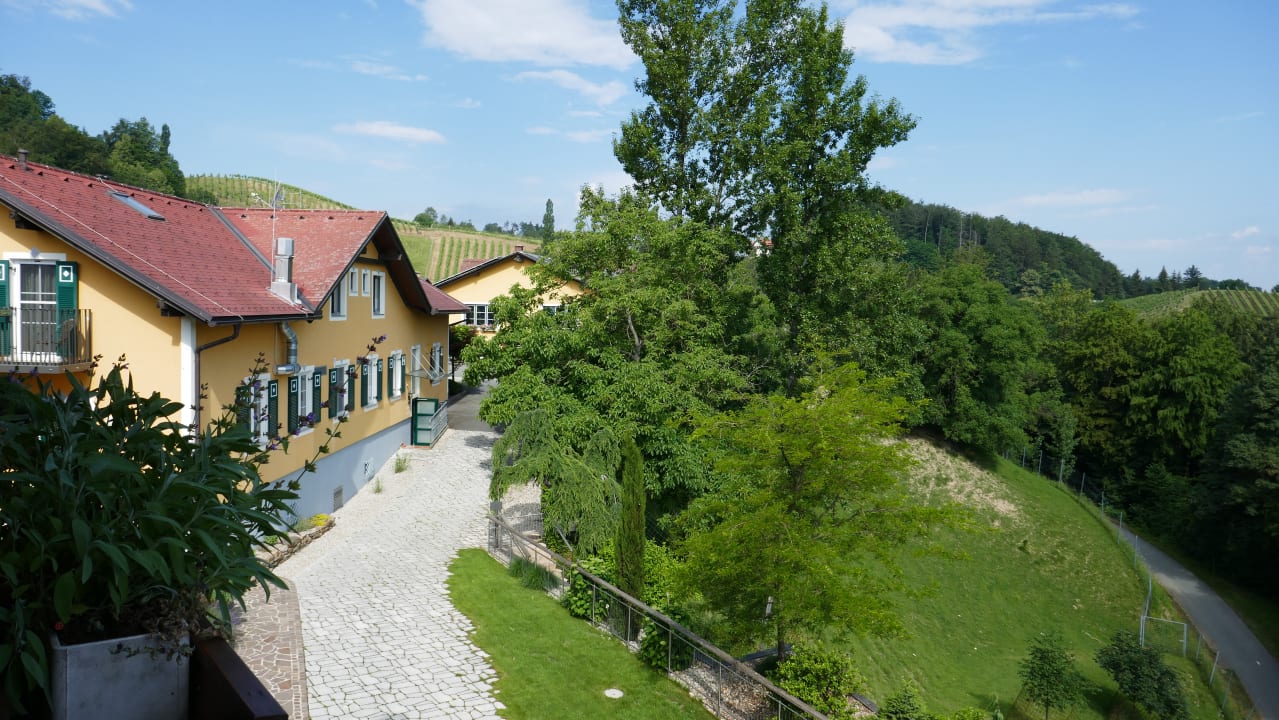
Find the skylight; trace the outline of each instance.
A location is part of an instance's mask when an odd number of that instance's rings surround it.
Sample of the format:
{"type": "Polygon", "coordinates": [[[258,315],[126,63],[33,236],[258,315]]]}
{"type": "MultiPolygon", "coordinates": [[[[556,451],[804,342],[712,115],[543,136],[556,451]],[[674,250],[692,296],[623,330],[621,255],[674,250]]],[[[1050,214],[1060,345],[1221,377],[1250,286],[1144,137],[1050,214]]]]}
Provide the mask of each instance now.
{"type": "Polygon", "coordinates": [[[165,220],[164,216],[160,214],[145,204],[128,194],[117,191],[109,191],[111,196],[145,217],[155,220],[165,220]]]}

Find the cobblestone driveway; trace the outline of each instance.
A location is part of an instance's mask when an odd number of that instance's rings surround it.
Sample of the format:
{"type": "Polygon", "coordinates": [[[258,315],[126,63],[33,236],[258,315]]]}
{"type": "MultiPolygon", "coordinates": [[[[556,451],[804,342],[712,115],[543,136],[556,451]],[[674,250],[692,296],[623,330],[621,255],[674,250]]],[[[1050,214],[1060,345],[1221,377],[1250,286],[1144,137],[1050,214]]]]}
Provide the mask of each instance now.
{"type": "Polygon", "coordinates": [[[335,514],[336,527],[276,570],[296,587],[301,609],[310,715],[313,720],[348,718],[383,720],[413,720],[421,718],[495,718],[499,705],[490,688],[496,677],[484,654],[469,641],[470,622],[450,605],[445,586],[447,565],[460,548],[484,545],[489,455],[494,436],[491,432],[450,429],[434,449],[401,449],[409,459],[409,470],[396,474],[390,462],[379,474],[382,492],[368,485],[335,514]]]}

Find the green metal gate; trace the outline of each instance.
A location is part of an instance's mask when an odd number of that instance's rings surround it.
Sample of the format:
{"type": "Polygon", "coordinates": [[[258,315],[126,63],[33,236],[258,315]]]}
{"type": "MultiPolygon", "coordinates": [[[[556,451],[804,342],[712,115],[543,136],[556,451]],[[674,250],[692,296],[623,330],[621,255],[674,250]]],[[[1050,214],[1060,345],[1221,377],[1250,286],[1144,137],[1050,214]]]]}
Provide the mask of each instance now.
{"type": "Polygon", "coordinates": [[[415,398],[412,403],[411,432],[410,444],[416,446],[431,446],[437,441],[447,427],[447,408],[439,400],[432,398],[415,398]]]}

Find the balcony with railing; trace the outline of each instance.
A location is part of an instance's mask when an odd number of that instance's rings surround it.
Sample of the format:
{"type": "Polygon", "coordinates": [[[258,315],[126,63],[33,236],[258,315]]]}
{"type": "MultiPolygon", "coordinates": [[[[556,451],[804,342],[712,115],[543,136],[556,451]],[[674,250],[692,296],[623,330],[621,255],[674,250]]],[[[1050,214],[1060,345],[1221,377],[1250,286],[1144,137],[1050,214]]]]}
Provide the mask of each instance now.
{"type": "Polygon", "coordinates": [[[26,372],[55,373],[88,369],[93,361],[91,309],[61,309],[50,306],[28,306],[0,308],[0,372],[26,372]]]}

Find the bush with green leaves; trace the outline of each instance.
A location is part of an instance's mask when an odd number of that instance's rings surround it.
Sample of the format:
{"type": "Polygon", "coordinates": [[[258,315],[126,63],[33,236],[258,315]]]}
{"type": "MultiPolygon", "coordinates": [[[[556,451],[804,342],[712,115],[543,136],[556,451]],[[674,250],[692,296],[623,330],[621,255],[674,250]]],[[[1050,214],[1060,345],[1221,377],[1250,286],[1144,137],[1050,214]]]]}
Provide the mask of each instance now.
{"type": "MultiPolygon", "coordinates": [[[[608,595],[594,589],[594,585],[580,574],[575,567],[570,575],[568,588],[562,600],[563,604],[574,617],[599,619],[608,615],[610,603],[608,595]]],[[[578,564],[581,568],[605,580],[610,580],[613,571],[611,558],[590,557],[581,560],[578,564]]]]}
{"type": "Polygon", "coordinates": [[[801,645],[796,647],[777,666],[775,672],[777,684],[783,689],[819,710],[833,720],[843,720],[854,716],[846,698],[864,687],[865,681],[856,668],[851,658],[845,653],[816,646],[801,645]]]}
{"type": "MultiPolygon", "coordinates": [[[[654,668],[671,672],[683,671],[692,664],[695,653],[694,647],[684,639],[668,624],[650,617],[645,620],[640,640],[639,657],[654,668]]],[[[678,608],[663,610],[654,608],[672,620],[687,627],[686,614],[678,608]]]]}
{"type": "Polygon", "coordinates": [[[882,720],[934,720],[934,716],[926,710],[918,685],[909,679],[906,684],[896,693],[889,697],[879,708],[878,717],[882,720]]]}
{"type": "Polygon", "coordinates": [[[55,630],[69,643],[139,632],[154,632],[176,641],[208,623],[213,604],[227,623],[231,607],[255,585],[284,586],[253,552],[288,526],[296,482],[267,483],[258,472],[268,453],[237,420],[232,407],[197,434],[175,420],[182,405],[158,395],[137,392],[122,360],[89,387],[68,373],[66,385],[13,376],[0,383],[0,453],[6,469],[0,476],[0,671],[6,696],[21,709],[30,702],[49,701],[49,638],[55,630]]]}
{"type": "Polygon", "coordinates": [[[1084,680],[1076,668],[1073,657],[1065,646],[1064,641],[1058,633],[1053,632],[1040,635],[1032,641],[1028,656],[1020,662],[1019,674],[1023,680],[1023,690],[1030,701],[1044,709],[1044,716],[1047,720],[1052,709],[1062,710],[1076,703],[1084,691],[1084,680]]]}
{"type": "Polygon", "coordinates": [[[1097,663],[1114,678],[1122,694],[1144,709],[1153,717],[1169,720],[1186,720],[1190,715],[1180,678],[1175,670],[1165,663],[1159,651],[1149,647],[1143,647],[1133,632],[1119,631],[1112,639],[1110,643],[1099,650],[1096,656],[1097,663]]]}

